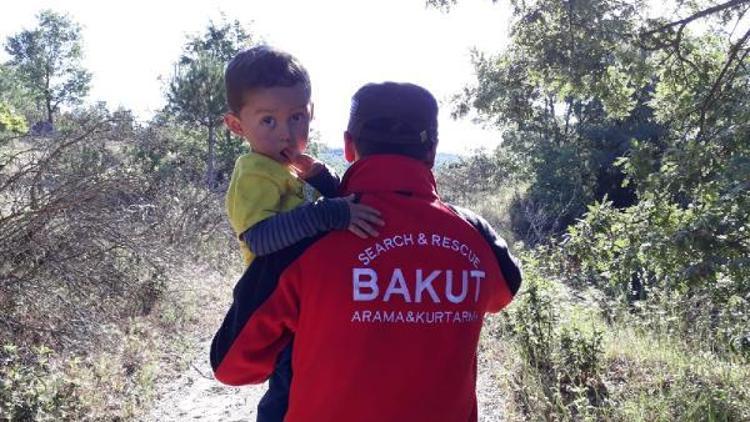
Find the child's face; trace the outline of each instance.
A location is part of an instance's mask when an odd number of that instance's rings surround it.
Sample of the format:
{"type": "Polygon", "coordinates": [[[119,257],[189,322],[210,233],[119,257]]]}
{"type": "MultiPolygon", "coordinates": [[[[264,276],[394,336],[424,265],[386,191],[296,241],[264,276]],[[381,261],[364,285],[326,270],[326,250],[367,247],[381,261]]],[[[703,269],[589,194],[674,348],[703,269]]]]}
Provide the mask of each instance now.
{"type": "Polygon", "coordinates": [[[309,131],[309,124],[312,117],[312,107],[308,90],[301,83],[290,87],[282,87],[260,88],[252,91],[246,95],[245,104],[238,114],[229,112],[225,117],[225,122],[232,132],[245,138],[250,144],[254,152],[262,154],[283,164],[288,165],[300,154],[306,149],[309,131]]]}

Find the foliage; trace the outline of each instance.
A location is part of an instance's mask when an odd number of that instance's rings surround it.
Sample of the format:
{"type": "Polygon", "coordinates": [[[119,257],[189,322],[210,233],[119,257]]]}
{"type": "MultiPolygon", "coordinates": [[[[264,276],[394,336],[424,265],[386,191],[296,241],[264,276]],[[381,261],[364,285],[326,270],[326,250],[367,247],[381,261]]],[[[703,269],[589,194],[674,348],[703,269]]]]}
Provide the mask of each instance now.
{"type": "MultiPolygon", "coordinates": [[[[224,221],[221,197],[203,188],[191,162],[151,161],[151,157],[160,156],[161,140],[180,136],[170,128],[142,127],[127,110],[108,111],[101,104],[59,117],[57,134],[46,137],[27,135],[17,137],[0,146],[0,277],[0,338],[12,340],[14,344],[0,354],[0,413],[22,420],[99,419],[135,418],[142,413],[153,392],[156,371],[165,353],[178,353],[185,331],[195,327],[197,306],[185,299],[192,288],[197,267],[215,268],[226,274],[235,269],[240,257],[228,252],[236,247],[235,240],[224,221]]],[[[199,294],[206,299],[217,292],[199,294]]]]}
{"type": "Polygon", "coordinates": [[[81,417],[82,404],[73,393],[76,387],[75,381],[67,379],[64,375],[54,369],[50,358],[53,354],[52,350],[43,346],[35,348],[28,353],[20,353],[17,347],[11,344],[4,344],[0,356],[0,413],[9,420],[58,420],[81,417]]]}
{"type": "Polygon", "coordinates": [[[631,188],[622,188],[623,172],[614,166],[615,159],[627,152],[632,138],[649,140],[657,137],[660,129],[649,121],[650,111],[646,103],[648,66],[635,51],[621,43],[620,33],[632,30],[635,7],[613,2],[541,2],[516,4],[515,14],[519,17],[513,27],[511,48],[496,57],[473,54],[478,80],[475,86],[467,88],[459,100],[455,113],[464,114],[471,108],[504,129],[504,141],[495,154],[497,165],[505,171],[507,182],[528,184],[528,190],[513,206],[513,227],[517,234],[531,244],[543,241],[551,234],[558,234],[584,213],[586,204],[605,195],[617,198],[619,206],[628,206],[635,200],[631,188]],[[625,73],[635,80],[625,78],[625,73]]]}
{"type": "Polygon", "coordinates": [[[79,117],[72,132],[63,132],[52,138],[22,137],[0,151],[0,195],[3,205],[0,214],[1,247],[0,288],[4,312],[0,320],[0,330],[21,342],[33,339],[41,333],[52,345],[78,343],[87,337],[94,341],[101,322],[119,319],[119,315],[147,315],[162,295],[169,263],[186,257],[182,243],[210,234],[223,220],[221,207],[208,207],[217,200],[216,195],[194,186],[179,173],[143,173],[141,169],[148,168],[122,154],[133,141],[128,136],[143,137],[142,131],[127,118],[127,113],[119,112],[103,120],[97,114],[79,117]],[[35,322],[43,316],[46,322],[41,330],[35,322]]]}
{"type": "Polygon", "coordinates": [[[438,191],[443,201],[459,206],[469,208],[483,216],[513,248],[514,232],[513,227],[509,218],[509,205],[518,194],[519,187],[505,183],[502,170],[497,165],[494,159],[483,150],[479,150],[470,156],[460,158],[456,161],[451,161],[439,166],[434,170],[438,191]]]}
{"type": "Polygon", "coordinates": [[[654,111],[654,120],[666,128],[659,142],[633,142],[631,149],[618,163],[628,176],[627,181],[637,187],[639,203],[618,212],[608,203],[589,205],[587,217],[569,231],[570,242],[566,249],[572,262],[576,279],[603,287],[612,297],[646,301],[642,306],[658,306],[674,317],[673,324],[658,324],[666,333],[684,335],[690,333],[696,340],[696,347],[748,356],[746,341],[750,319],[746,311],[750,298],[748,257],[750,253],[750,206],[746,194],[750,177],[750,153],[747,96],[750,92],[748,83],[747,58],[732,59],[733,50],[724,51],[718,39],[711,34],[698,38],[684,37],[679,54],[661,53],[655,56],[661,65],[650,105],[654,111]]]}
{"type": "MultiPolygon", "coordinates": [[[[458,96],[454,114],[463,115],[473,108],[486,120],[504,129],[504,141],[495,154],[495,160],[510,182],[529,186],[512,207],[512,219],[515,232],[529,244],[536,244],[562,232],[586,212],[587,205],[606,196],[618,208],[630,206],[636,202],[635,193],[651,174],[658,172],[662,154],[681,151],[680,160],[694,155],[709,160],[710,155],[683,146],[679,140],[697,137],[706,140],[732,129],[728,121],[739,122],[743,113],[730,103],[740,104],[731,97],[740,98],[747,82],[745,63],[750,32],[737,38],[725,30],[744,16],[742,2],[729,2],[719,5],[703,2],[676,2],[677,15],[689,14],[686,18],[670,22],[663,18],[644,19],[648,5],[640,0],[615,0],[557,1],[512,1],[514,16],[509,49],[495,56],[474,52],[477,81],[458,96]],[[619,157],[647,158],[654,165],[624,182],[627,171],[619,157]],[[691,33],[688,26],[699,19],[707,19],[712,29],[699,37],[691,33]]],[[[693,175],[701,173],[693,167],[693,175]]]]}
{"type": "Polygon", "coordinates": [[[697,308],[701,302],[676,303],[669,310],[662,306],[640,306],[634,314],[621,304],[612,303],[596,289],[561,284],[571,275],[560,271],[561,258],[557,245],[522,253],[525,274],[524,285],[509,308],[499,315],[488,318],[486,330],[490,337],[484,341],[485,347],[497,348],[498,367],[508,368],[498,375],[500,386],[508,398],[504,416],[510,420],[611,420],[615,421],[682,420],[744,420],[750,417],[746,403],[750,393],[750,362],[743,362],[723,353],[716,354],[694,341],[705,333],[698,326],[691,331],[665,333],[660,330],[669,326],[677,308],[697,308]]]}
{"type": "Polygon", "coordinates": [[[11,126],[17,126],[17,123],[10,123],[9,119],[15,122],[23,121],[23,128],[20,132],[25,132],[28,122],[38,121],[34,103],[30,100],[26,89],[24,88],[19,76],[13,67],[0,64],[0,107],[4,107],[4,111],[0,112],[4,117],[5,121],[6,131],[13,131],[6,128],[11,126]]]}
{"type": "Polygon", "coordinates": [[[448,202],[463,202],[476,194],[485,195],[496,189],[502,179],[501,171],[494,160],[482,150],[478,150],[471,156],[461,158],[455,162],[447,164],[436,169],[436,177],[439,181],[441,197],[448,202]]]}
{"type": "Polygon", "coordinates": [[[564,419],[584,418],[593,414],[602,415],[608,395],[607,387],[603,382],[603,329],[597,324],[592,324],[585,318],[578,321],[572,318],[570,307],[562,308],[558,305],[568,302],[565,292],[540,273],[539,258],[527,253],[524,260],[525,276],[524,285],[515,302],[501,317],[499,327],[495,329],[499,336],[505,336],[514,343],[514,353],[518,353],[522,368],[515,370],[511,383],[513,398],[518,404],[524,419],[554,414],[564,419]]]}
{"type": "Polygon", "coordinates": [[[9,65],[13,66],[39,108],[44,110],[49,123],[53,123],[53,115],[57,113],[62,105],[78,105],[88,92],[91,74],[81,67],[82,53],[80,27],[67,16],[45,9],[37,15],[38,26],[34,29],[22,31],[7,38],[6,50],[11,57],[9,65]]]}
{"type": "Polygon", "coordinates": [[[637,309],[659,308],[670,319],[662,319],[658,313],[642,312],[651,329],[665,335],[684,335],[696,340],[695,347],[722,352],[735,352],[750,358],[749,327],[750,286],[747,259],[750,245],[745,234],[750,230],[747,215],[725,215],[727,204],[719,201],[684,209],[672,204],[647,200],[624,211],[615,210],[608,204],[592,205],[586,218],[571,230],[563,252],[568,263],[567,274],[575,283],[598,286],[611,297],[620,299],[625,304],[631,303],[637,309]],[[734,225],[736,230],[722,235],[717,232],[723,225],[734,225]]]}
{"type": "Polygon", "coordinates": [[[167,93],[168,106],[166,111],[187,123],[208,127],[214,127],[221,123],[221,118],[226,110],[226,98],[223,94],[223,77],[224,61],[206,52],[200,52],[185,63],[181,63],[177,66],[175,74],[170,82],[167,93]]]}
{"type": "Polygon", "coordinates": [[[750,299],[747,257],[750,253],[747,192],[750,175],[749,83],[748,63],[750,31],[739,24],[748,7],[740,2],[675,2],[673,16],[644,19],[647,5],[639,0],[604,0],[564,1],[513,1],[514,18],[509,49],[494,57],[474,53],[478,81],[458,98],[457,115],[476,109],[485,119],[504,128],[504,141],[492,158],[501,177],[494,193],[510,185],[524,188],[509,208],[512,229],[528,244],[561,249],[553,254],[568,279],[578,287],[595,286],[620,305],[606,307],[609,320],[615,319],[622,306],[641,317],[663,335],[684,335],[694,340],[692,347],[746,357],[748,315],[743,309],[750,299]],[[690,24],[704,18],[707,30],[692,33],[690,24]],[[670,318],[661,321],[645,308],[664,311],[670,318]],[[554,240],[568,229],[561,244],[554,240]],[[732,33],[733,26],[747,32],[732,33]]]}
{"type": "Polygon", "coordinates": [[[0,102],[0,134],[9,133],[22,133],[26,131],[27,127],[25,119],[21,116],[17,115],[8,105],[0,102]]]}

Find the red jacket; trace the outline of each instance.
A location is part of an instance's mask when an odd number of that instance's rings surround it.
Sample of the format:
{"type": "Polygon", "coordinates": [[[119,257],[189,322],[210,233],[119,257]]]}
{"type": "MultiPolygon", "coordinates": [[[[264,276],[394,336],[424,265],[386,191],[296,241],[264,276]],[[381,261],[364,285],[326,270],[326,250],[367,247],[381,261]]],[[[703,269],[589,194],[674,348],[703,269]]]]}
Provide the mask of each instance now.
{"type": "Polygon", "coordinates": [[[344,193],[361,193],[361,201],[380,210],[386,223],[379,237],[361,240],[347,231],[334,232],[300,246],[291,258],[272,257],[251,268],[255,285],[242,286],[241,279],[235,291],[235,303],[213,345],[212,360],[217,380],[233,385],[264,382],[272,372],[279,353],[294,336],[291,393],[286,421],[472,421],[477,419],[475,389],[477,344],[485,312],[498,312],[510,302],[520,283],[520,272],[501,239],[489,242],[477,228],[486,222],[472,223],[439,200],[431,171],[421,162],[400,156],[384,155],[358,160],[347,173],[342,186],[344,193]],[[498,247],[504,250],[507,260],[498,254],[498,247]]]}

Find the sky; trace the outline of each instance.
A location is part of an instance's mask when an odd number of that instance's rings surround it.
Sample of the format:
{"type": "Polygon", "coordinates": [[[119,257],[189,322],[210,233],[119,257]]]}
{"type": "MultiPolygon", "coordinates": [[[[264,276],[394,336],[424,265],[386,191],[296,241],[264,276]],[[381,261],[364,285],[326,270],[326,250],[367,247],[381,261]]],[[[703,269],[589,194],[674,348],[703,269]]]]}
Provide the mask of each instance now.
{"type": "MultiPolygon", "coordinates": [[[[88,101],[105,101],[110,108],[123,107],[133,110],[144,121],[164,105],[164,81],[170,74],[188,35],[201,33],[211,19],[219,21],[222,15],[244,23],[255,38],[292,53],[306,66],[312,79],[315,110],[313,129],[319,132],[321,141],[333,147],[341,146],[352,94],[363,84],[388,80],[417,83],[431,91],[441,104],[439,120],[440,152],[465,154],[480,148],[492,148],[501,141],[500,131],[473,122],[471,117],[457,121],[450,118],[450,97],[475,79],[470,59],[471,48],[490,53],[500,52],[507,44],[510,15],[509,7],[486,0],[464,0],[449,13],[425,8],[425,0],[344,0],[338,1],[246,0],[182,1],[162,0],[117,2],[81,0],[26,0],[5,5],[0,16],[0,40],[23,29],[35,27],[35,14],[46,8],[68,14],[82,26],[85,59],[83,65],[94,74],[88,101]]],[[[2,62],[8,58],[3,49],[0,55],[2,62]]]]}

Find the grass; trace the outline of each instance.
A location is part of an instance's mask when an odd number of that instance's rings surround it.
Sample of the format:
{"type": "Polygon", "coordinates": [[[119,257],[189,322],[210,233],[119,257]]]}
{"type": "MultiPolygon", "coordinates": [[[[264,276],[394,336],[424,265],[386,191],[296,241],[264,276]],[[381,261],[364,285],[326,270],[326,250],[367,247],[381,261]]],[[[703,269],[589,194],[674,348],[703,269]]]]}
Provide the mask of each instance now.
{"type": "Polygon", "coordinates": [[[678,339],[655,338],[646,333],[627,327],[615,327],[609,336],[605,350],[610,388],[613,397],[618,403],[617,419],[644,421],[681,419],[686,420],[731,421],[750,420],[750,365],[705,352],[687,349],[678,339]]]}

